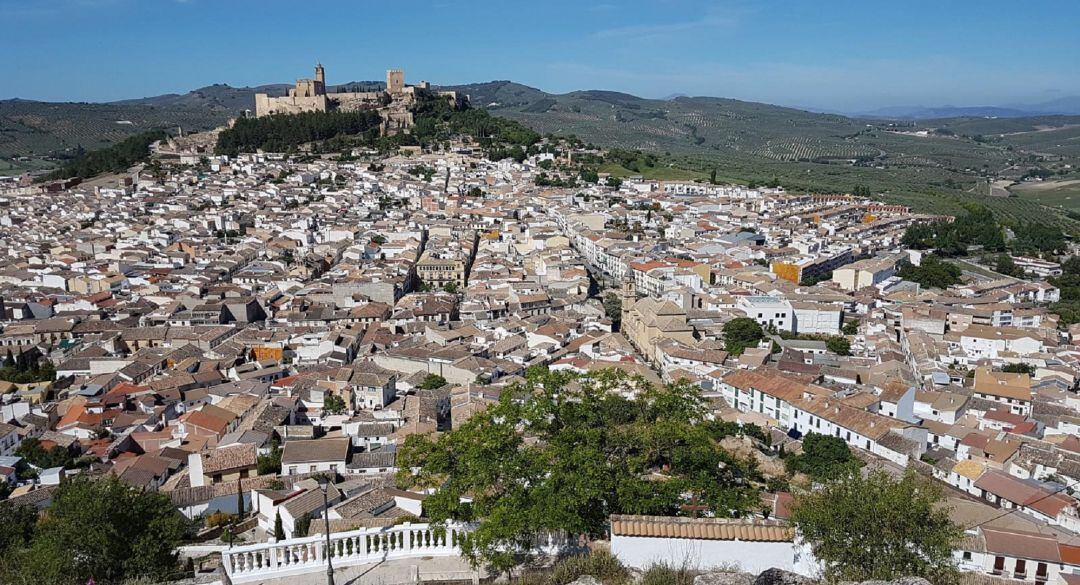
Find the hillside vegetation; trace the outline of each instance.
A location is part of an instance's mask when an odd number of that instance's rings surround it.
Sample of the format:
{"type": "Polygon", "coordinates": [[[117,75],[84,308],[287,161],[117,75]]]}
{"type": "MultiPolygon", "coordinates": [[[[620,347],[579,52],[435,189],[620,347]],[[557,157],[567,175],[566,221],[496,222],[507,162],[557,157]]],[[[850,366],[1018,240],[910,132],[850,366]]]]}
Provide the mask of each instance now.
{"type": "Polygon", "coordinates": [[[84,179],[108,172],[122,172],[137,163],[146,161],[150,155],[150,147],[153,143],[168,137],[164,131],[157,130],[146,132],[129,137],[112,146],[87,152],[80,151],[69,163],[41,178],[48,180],[64,179],[76,177],[84,179]]]}
{"type": "Polygon", "coordinates": [[[718,181],[783,185],[788,188],[832,192],[852,192],[860,185],[889,201],[912,205],[922,212],[959,214],[966,203],[981,202],[1007,221],[1014,223],[1039,219],[1075,231],[1079,225],[1060,208],[1048,209],[1035,200],[1017,197],[988,197],[987,179],[1010,175],[1020,178],[1031,169],[1043,169],[1051,175],[1071,176],[1080,160],[1080,117],[1069,116],[999,119],[967,118],[905,122],[863,120],[737,100],[701,97],[681,97],[671,100],[649,100],[617,92],[583,91],[554,95],[506,81],[454,87],[496,115],[516,120],[543,133],[571,134],[597,145],[663,153],[665,166],[705,174],[715,171],[718,181]]]}
{"type": "Polygon", "coordinates": [[[115,145],[129,137],[157,129],[182,127],[185,132],[210,129],[222,125],[235,114],[223,109],[199,108],[161,108],[156,106],[77,103],[51,103],[17,100],[0,101],[0,173],[61,166],[85,151],[95,150],[115,145]]]}

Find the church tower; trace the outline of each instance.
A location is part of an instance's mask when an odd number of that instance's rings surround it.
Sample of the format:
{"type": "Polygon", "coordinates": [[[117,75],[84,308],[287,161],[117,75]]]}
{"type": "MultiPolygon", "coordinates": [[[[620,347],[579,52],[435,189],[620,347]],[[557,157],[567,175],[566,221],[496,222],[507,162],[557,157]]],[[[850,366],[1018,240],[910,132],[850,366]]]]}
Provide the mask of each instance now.
{"type": "Polygon", "coordinates": [[[314,79],[315,83],[316,95],[322,95],[326,93],[325,76],[324,68],[321,63],[317,63],[315,70],[315,74],[314,79]]]}
{"type": "Polygon", "coordinates": [[[632,276],[627,275],[622,278],[621,286],[618,293],[621,303],[621,320],[624,325],[626,324],[633,305],[637,302],[637,291],[632,276]]]}

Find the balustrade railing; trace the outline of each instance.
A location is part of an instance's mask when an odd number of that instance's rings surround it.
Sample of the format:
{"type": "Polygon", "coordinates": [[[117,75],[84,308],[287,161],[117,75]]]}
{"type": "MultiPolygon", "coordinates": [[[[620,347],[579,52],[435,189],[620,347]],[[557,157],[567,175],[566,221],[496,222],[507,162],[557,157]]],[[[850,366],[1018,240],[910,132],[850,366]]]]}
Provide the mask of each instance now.
{"type": "MultiPolygon", "coordinates": [[[[330,559],[335,567],[355,566],[387,560],[417,557],[450,556],[460,554],[461,544],[468,534],[468,528],[463,525],[449,525],[440,528],[425,524],[413,524],[405,523],[397,526],[373,528],[331,534],[329,546],[330,559]]],[[[326,568],[327,545],[325,534],[307,537],[234,547],[222,552],[222,563],[233,584],[258,580],[320,571],[326,568]]]]}

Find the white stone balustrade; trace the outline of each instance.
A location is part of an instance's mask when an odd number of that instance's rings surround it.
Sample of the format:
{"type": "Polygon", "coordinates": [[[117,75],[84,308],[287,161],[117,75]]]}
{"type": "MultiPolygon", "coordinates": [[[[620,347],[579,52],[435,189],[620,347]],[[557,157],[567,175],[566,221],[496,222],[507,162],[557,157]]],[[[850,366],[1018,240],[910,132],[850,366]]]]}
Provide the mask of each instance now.
{"type": "MultiPolygon", "coordinates": [[[[387,560],[411,558],[460,555],[460,544],[468,533],[468,527],[461,525],[448,525],[440,529],[427,524],[405,524],[395,526],[372,528],[331,534],[330,541],[331,562],[335,568],[369,564],[387,560]]],[[[232,582],[236,584],[281,577],[326,571],[326,539],[325,534],[300,538],[234,547],[222,552],[222,562],[232,582]]]]}

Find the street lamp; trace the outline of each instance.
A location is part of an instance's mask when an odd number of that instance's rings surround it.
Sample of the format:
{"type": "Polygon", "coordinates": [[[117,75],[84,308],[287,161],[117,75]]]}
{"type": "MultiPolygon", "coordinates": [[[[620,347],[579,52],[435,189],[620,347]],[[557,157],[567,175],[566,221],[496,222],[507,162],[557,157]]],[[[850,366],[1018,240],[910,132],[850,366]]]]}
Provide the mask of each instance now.
{"type": "Polygon", "coordinates": [[[326,542],[327,580],[327,585],[334,585],[334,573],[331,561],[331,546],[328,507],[328,488],[330,484],[330,478],[327,474],[322,474],[317,478],[322,492],[324,503],[323,516],[324,514],[324,527],[326,542]]]}

